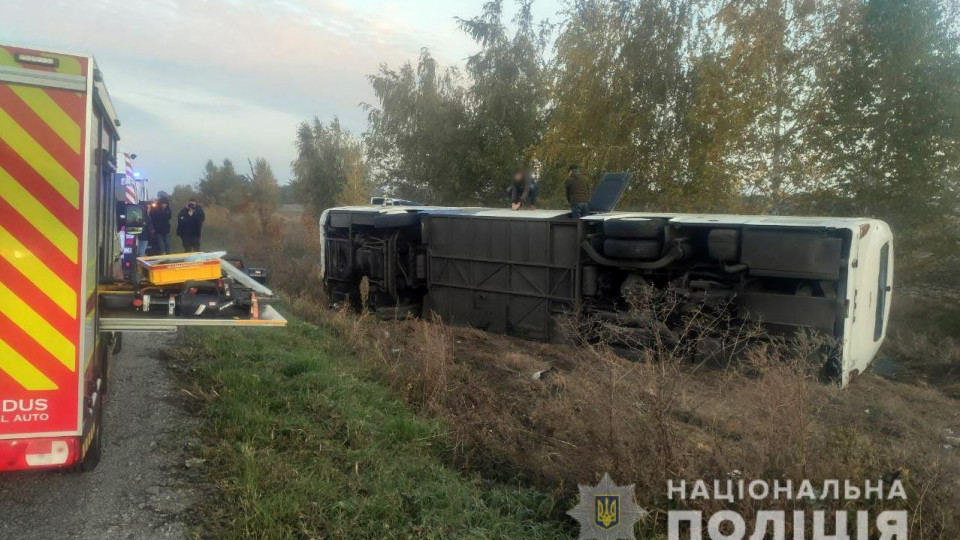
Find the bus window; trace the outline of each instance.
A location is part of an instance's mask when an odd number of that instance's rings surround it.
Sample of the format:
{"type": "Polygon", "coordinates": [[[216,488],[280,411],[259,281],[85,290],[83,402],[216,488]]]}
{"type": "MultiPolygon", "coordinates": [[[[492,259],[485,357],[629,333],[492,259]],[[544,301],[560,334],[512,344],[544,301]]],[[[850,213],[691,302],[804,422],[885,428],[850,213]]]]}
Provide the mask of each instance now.
{"type": "Polygon", "coordinates": [[[885,311],[887,294],[889,259],[889,242],[884,244],[880,251],[880,262],[878,280],[875,327],[874,336],[874,341],[879,341],[883,333],[885,311]]]}

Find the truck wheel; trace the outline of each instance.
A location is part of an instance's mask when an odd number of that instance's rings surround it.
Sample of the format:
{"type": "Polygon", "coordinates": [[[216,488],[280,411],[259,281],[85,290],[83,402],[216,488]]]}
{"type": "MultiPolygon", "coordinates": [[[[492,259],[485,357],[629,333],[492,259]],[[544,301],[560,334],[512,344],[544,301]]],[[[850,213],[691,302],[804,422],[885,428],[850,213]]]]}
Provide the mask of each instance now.
{"type": "Polygon", "coordinates": [[[100,374],[101,381],[100,388],[101,396],[106,395],[110,384],[110,375],[112,360],[113,355],[114,357],[114,349],[108,348],[104,348],[101,359],[100,374]]]}
{"type": "Polygon", "coordinates": [[[661,253],[661,242],[654,240],[626,240],[607,238],[604,243],[604,254],[609,257],[621,259],[658,259],[661,253]]]}
{"type": "Polygon", "coordinates": [[[112,335],[113,342],[113,346],[112,350],[113,354],[118,354],[122,351],[123,341],[122,342],[123,332],[114,332],[110,335],[112,335]]]}
{"type": "Polygon", "coordinates": [[[626,218],[622,219],[610,219],[603,222],[604,234],[609,237],[632,239],[658,239],[662,238],[665,224],[665,220],[659,219],[635,218],[626,218]]]}
{"type": "MultiPolygon", "coordinates": [[[[95,429],[92,439],[85,455],[73,468],[73,472],[80,473],[93,471],[99,465],[102,456],[103,406],[103,398],[101,393],[94,415],[95,421],[94,427],[95,429]]],[[[81,438],[81,450],[84,441],[81,438]]]]}

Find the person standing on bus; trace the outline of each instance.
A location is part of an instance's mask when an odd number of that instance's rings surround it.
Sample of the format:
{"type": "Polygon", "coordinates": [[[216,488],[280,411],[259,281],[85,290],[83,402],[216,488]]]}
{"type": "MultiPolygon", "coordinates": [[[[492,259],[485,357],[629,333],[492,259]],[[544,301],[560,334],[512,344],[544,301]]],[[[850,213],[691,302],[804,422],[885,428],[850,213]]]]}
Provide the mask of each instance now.
{"type": "Polygon", "coordinates": [[[568,176],[565,183],[566,198],[571,208],[571,217],[576,218],[584,217],[589,214],[589,209],[590,191],[586,180],[581,176],[577,165],[571,165],[568,170],[568,176]]]}

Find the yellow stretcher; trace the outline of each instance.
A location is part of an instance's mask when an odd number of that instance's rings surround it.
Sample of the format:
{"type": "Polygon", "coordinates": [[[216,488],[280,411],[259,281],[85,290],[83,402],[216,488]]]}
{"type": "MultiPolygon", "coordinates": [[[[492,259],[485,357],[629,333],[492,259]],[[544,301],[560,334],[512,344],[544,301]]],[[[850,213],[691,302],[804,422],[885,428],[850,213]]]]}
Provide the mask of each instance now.
{"type": "Polygon", "coordinates": [[[221,273],[220,258],[227,253],[219,250],[218,252],[199,252],[142,257],[138,258],[138,264],[144,269],[147,280],[154,285],[165,285],[195,281],[204,281],[220,279],[221,273]]]}

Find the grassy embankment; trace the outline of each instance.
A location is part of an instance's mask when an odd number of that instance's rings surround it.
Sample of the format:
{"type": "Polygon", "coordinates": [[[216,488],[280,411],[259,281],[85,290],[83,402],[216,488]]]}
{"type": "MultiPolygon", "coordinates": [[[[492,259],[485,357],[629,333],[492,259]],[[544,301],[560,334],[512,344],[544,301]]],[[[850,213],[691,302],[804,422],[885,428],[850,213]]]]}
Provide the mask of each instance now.
{"type": "Polygon", "coordinates": [[[172,361],[183,369],[185,389],[196,398],[205,475],[212,484],[198,510],[198,536],[244,538],[482,538],[552,538],[565,536],[558,522],[548,518],[555,511],[553,498],[535,490],[493,483],[447,468],[441,458],[449,437],[442,423],[417,417],[384,386],[372,381],[366,369],[330,329],[292,320],[286,329],[257,331],[209,330],[187,332],[172,361]]]}

